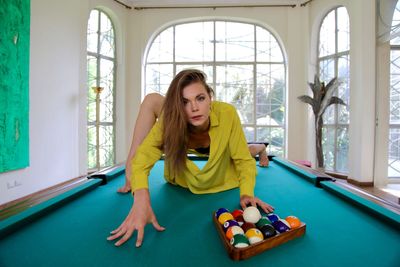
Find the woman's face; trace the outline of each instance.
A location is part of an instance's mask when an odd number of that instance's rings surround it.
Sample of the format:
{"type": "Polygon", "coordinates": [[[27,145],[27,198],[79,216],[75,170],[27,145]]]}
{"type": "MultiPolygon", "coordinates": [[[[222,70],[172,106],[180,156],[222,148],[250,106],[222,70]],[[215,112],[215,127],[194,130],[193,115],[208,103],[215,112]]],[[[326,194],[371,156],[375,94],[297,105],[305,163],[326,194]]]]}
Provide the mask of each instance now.
{"type": "Polygon", "coordinates": [[[187,117],[188,123],[193,126],[198,130],[207,130],[209,126],[209,118],[211,102],[211,98],[206,89],[202,83],[196,82],[198,83],[193,83],[189,85],[184,88],[182,94],[184,101],[184,106],[187,117]]]}

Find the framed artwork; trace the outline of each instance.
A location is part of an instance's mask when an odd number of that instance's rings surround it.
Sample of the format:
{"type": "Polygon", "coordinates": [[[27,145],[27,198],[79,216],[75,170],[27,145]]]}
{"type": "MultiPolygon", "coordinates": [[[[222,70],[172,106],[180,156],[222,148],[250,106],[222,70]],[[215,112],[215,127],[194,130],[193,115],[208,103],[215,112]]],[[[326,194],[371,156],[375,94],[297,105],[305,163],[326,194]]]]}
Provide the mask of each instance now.
{"type": "Polygon", "coordinates": [[[30,0],[0,0],[0,106],[0,172],[4,172],[22,168],[29,166],[29,62],[30,40],[30,0]]]}

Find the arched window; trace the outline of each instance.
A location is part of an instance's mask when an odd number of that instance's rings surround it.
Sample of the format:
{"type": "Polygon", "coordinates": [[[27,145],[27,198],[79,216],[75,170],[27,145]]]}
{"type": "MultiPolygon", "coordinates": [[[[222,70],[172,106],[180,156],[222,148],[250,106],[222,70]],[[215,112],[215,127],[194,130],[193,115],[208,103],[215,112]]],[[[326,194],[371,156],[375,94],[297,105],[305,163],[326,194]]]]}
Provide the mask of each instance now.
{"type": "Polygon", "coordinates": [[[391,36],[398,36],[390,40],[391,49],[390,58],[390,104],[389,108],[390,112],[389,119],[389,135],[388,168],[388,178],[400,178],[400,39],[399,35],[400,17],[400,3],[397,2],[393,15],[391,36]]]}
{"type": "Polygon", "coordinates": [[[324,18],[321,25],[319,35],[319,40],[318,63],[320,79],[326,83],[330,81],[333,77],[338,77],[339,85],[336,95],[342,99],[348,106],[338,105],[331,105],[324,114],[323,139],[323,145],[325,169],[330,171],[342,173],[348,173],[348,156],[349,140],[348,136],[349,120],[350,86],[350,58],[349,54],[350,46],[350,32],[349,17],[345,7],[337,7],[329,12],[324,18]]]}
{"type": "Polygon", "coordinates": [[[87,77],[88,81],[87,94],[88,98],[87,109],[87,136],[88,158],[88,169],[90,170],[113,165],[115,160],[115,114],[114,110],[115,96],[115,68],[116,64],[115,57],[115,38],[113,25],[109,17],[102,11],[96,9],[91,11],[88,23],[87,36],[87,77]]]}
{"type": "Polygon", "coordinates": [[[274,155],[285,156],[285,141],[286,65],[282,50],[274,35],[266,29],[258,25],[240,22],[213,20],[173,25],[159,33],[152,42],[146,58],[145,71],[145,94],[153,92],[165,93],[171,81],[176,73],[187,68],[195,68],[204,71],[208,77],[208,83],[215,89],[215,99],[233,104],[237,108],[247,140],[252,141],[265,141],[270,143],[269,152],[274,155]]]}

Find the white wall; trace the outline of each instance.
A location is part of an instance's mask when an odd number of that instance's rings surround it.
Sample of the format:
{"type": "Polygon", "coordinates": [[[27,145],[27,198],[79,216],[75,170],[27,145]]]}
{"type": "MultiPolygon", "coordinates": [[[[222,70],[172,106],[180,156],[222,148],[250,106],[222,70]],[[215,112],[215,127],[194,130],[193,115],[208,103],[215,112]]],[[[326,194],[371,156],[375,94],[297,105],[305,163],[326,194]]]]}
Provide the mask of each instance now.
{"type": "Polygon", "coordinates": [[[317,30],[323,16],[330,8],[343,4],[349,11],[351,27],[351,122],[356,124],[351,130],[350,176],[356,179],[361,178],[367,181],[372,179],[374,131],[375,65],[375,43],[374,0],[315,0],[305,7],[257,8],[191,9],[128,10],[111,0],[74,0],[66,1],[36,0],[31,2],[30,116],[30,166],[25,169],[0,174],[0,204],[5,203],[86,173],[86,30],[89,13],[92,8],[99,7],[108,13],[114,21],[117,39],[117,133],[117,162],[124,161],[131,141],[133,127],[142,95],[142,68],[147,45],[157,33],[168,26],[177,22],[193,20],[197,18],[212,18],[235,20],[257,23],[272,31],[281,43],[288,62],[287,155],[289,159],[304,159],[313,160],[314,155],[312,118],[309,108],[298,100],[297,96],[309,93],[307,83],[314,76],[317,30]]]}
{"type": "MultiPolygon", "coordinates": [[[[75,0],[63,1],[41,0],[31,2],[30,65],[30,116],[29,120],[30,158],[30,166],[24,169],[12,171],[0,174],[0,204],[2,204],[65,181],[86,174],[86,120],[86,53],[86,30],[89,13],[92,7],[99,5],[106,6],[115,13],[117,19],[117,25],[126,25],[125,18],[125,9],[111,1],[89,1],[75,0]]],[[[124,139],[124,130],[116,133],[124,139]]],[[[121,122],[124,122],[124,111],[118,110],[123,116],[121,122]]],[[[124,36],[124,28],[120,29],[120,35],[124,36]]],[[[118,81],[122,88],[124,88],[124,81],[118,81]]],[[[118,102],[123,102],[123,97],[118,102]]]]}

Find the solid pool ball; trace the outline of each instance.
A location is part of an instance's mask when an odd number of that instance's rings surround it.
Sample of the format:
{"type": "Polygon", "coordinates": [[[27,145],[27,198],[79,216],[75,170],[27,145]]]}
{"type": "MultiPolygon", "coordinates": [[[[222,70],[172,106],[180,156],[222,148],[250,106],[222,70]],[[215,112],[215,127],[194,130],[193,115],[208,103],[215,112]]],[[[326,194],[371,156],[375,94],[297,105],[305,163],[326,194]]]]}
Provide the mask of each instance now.
{"type": "Polygon", "coordinates": [[[301,222],[300,219],[295,216],[291,215],[292,216],[288,216],[284,219],[289,223],[290,227],[290,228],[295,229],[300,227],[301,226],[301,222]]]}
{"type": "Polygon", "coordinates": [[[279,220],[280,219],[279,216],[273,213],[270,213],[266,215],[267,217],[271,222],[272,223],[279,220]]]}
{"type": "Polygon", "coordinates": [[[234,220],[228,220],[223,224],[223,228],[225,232],[231,227],[234,226],[239,226],[238,222],[237,222],[234,220]]]}
{"type": "Polygon", "coordinates": [[[265,216],[263,216],[256,224],[257,228],[259,229],[263,228],[261,227],[267,224],[271,224],[271,221],[265,216]]]}
{"type": "Polygon", "coordinates": [[[240,227],[241,226],[245,223],[243,216],[244,215],[237,215],[239,216],[235,217],[235,219],[238,223],[240,227]]]}
{"type": "Polygon", "coordinates": [[[242,228],[238,226],[233,226],[229,228],[228,229],[226,232],[226,236],[228,240],[231,240],[234,235],[239,234],[244,234],[244,232],[242,228]]]}
{"type": "Polygon", "coordinates": [[[225,213],[220,214],[218,218],[219,223],[222,225],[227,221],[229,220],[233,220],[233,218],[232,214],[228,212],[223,212],[225,213]]]}
{"type": "Polygon", "coordinates": [[[237,209],[233,211],[232,214],[235,219],[236,219],[236,217],[240,216],[238,215],[243,215],[243,210],[237,209]]]}
{"type": "Polygon", "coordinates": [[[277,233],[275,229],[272,225],[268,224],[267,224],[263,226],[260,230],[262,233],[265,239],[275,236],[277,233]]]}
{"type": "Polygon", "coordinates": [[[290,226],[289,226],[288,222],[287,222],[283,219],[279,219],[279,220],[272,223],[272,226],[280,233],[282,233],[290,230],[290,226]]]}
{"type": "Polygon", "coordinates": [[[255,223],[256,223],[260,220],[261,216],[261,214],[257,207],[251,206],[246,208],[245,208],[243,212],[243,217],[246,222],[255,223]]]}
{"type": "Polygon", "coordinates": [[[263,240],[263,235],[261,231],[259,229],[255,228],[250,228],[252,229],[247,230],[245,234],[248,239],[250,243],[250,244],[254,244],[259,242],[263,240]]]}
{"type": "Polygon", "coordinates": [[[229,210],[225,208],[219,208],[215,213],[216,218],[218,219],[221,214],[224,213],[228,212],[229,214],[229,210]]]}
{"type": "Polygon", "coordinates": [[[253,223],[246,222],[242,225],[241,226],[245,233],[247,230],[248,230],[252,228],[256,228],[256,225],[253,223]]]}
{"type": "Polygon", "coordinates": [[[247,238],[244,234],[235,234],[230,241],[230,244],[237,248],[241,248],[248,247],[250,244],[247,238]]]}

